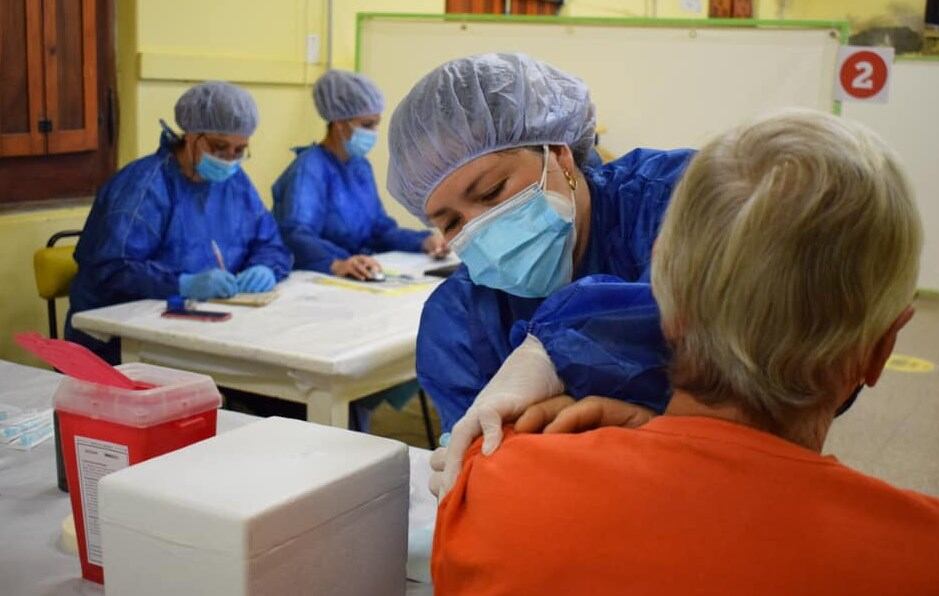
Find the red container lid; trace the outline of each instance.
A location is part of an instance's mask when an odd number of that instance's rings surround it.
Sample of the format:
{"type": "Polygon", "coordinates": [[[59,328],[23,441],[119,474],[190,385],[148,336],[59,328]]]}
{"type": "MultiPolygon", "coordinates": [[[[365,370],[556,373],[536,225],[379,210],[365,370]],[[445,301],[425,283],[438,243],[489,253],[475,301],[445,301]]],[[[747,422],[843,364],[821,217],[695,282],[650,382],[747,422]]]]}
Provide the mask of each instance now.
{"type": "Polygon", "coordinates": [[[35,332],[17,334],[14,339],[19,345],[64,374],[82,380],[94,383],[128,389],[136,389],[134,382],[86,347],[66,340],[48,339],[35,332]]]}

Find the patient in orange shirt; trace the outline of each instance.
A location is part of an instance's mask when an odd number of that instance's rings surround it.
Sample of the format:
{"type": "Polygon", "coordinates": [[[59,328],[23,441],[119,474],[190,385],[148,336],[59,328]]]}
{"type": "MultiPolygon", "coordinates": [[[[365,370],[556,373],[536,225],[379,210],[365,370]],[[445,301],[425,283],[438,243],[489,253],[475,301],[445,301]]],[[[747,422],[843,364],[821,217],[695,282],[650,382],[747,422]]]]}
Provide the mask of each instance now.
{"type": "Polygon", "coordinates": [[[590,398],[572,405],[565,397],[536,405],[519,419],[517,428],[554,430],[614,425],[581,434],[512,434],[492,456],[479,455],[479,441],[468,452],[462,472],[439,508],[432,566],[437,594],[593,594],[939,594],[939,500],[868,478],[819,453],[831,422],[853,402],[861,386],[876,384],[901,328],[910,320],[923,234],[912,194],[895,155],[871,131],[828,115],[792,110],[765,118],[720,135],[697,155],[672,199],[653,256],[652,285],[662,313],[663,330],[674,352],[671,374],[674,396],[665,414],[636,429],[616,428],[623,402],[590,398]]]}

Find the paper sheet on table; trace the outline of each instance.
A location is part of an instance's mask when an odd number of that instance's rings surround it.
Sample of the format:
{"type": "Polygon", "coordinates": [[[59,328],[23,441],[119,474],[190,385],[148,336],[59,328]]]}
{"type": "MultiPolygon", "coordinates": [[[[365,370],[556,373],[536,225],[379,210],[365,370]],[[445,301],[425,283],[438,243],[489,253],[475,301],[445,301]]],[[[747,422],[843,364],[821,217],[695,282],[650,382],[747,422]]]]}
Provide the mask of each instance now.
{"type": "Polygon", "coordinates": [[[218,298],[209,300],[209,302],[223,304],[242,306],[259,307],[266,306],[278,298],[279,294],[277,291],[269,291],[271,292],[253,293],[240,293],[228,298],[218,298]]]}
{"type": "Polygon", "coordinates": [[[407,278],[399,276],[386,270],[387,279],[380,282],[363,282],[345,278],[333,277],[318,277],[312,281],[318,284],[331,286],[374,294],[394,296],[423,291],[441,280],[430,278],[407,278]]]}
{"type": "Polygon", "coordinates": [[[459,264],[459,260],[455,255],[451,254],[442,259],[435,259],[421,253],[410,253],[398,251],[393,251],[374,255],[386,272],[391,271],[416,277],[422,276],[428,270],[454,264],[459,264]]]}

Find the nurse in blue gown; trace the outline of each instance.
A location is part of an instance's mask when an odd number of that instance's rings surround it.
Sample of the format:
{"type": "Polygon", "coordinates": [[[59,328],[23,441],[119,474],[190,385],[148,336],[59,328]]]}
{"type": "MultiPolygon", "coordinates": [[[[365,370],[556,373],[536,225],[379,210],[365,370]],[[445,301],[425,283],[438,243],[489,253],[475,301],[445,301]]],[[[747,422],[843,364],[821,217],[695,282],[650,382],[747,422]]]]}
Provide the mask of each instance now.
{"type": "Polygon", "coordinates": [[[399,227],[386,213],[380,200],[371,165],[366,157],[377,141],[377,130],[384,107],[384,99],[379,89],[367,78],[359,74],[331,69],[317,81],[312,92],[318,114],[327,122],[327,134],[322,142],[294,149],[296,157],[273,185],[274,214],[285,242],[295,257],[294,267],[362,280],[381,270],[381,265],[370,255],[390,251],[421,252],[443,256],[447,248],[440,236],[427,230],[411,230],[399,227]]]}
{"type": "Polygon", "coordinates": [[[66,324],[66,338],[85,345],[115,365],[120,361],[119,339],[102,342],[72,327],[71,316],[82,311],[139,299],[165,299],[174,294],[197,300],[229,297],[237,293],[266,292],[290,273],[293,258],[281,241],[276,224],[241,165],[248,153],[248,143],[258,124],[258,108],[248,92],[226,82],[206,82],[192,87],[181,96],[175,105],[175,119],[183,134],[179,136],[164,125],[156,152],[127,164],[99,190],[74,254],[79,268],[70,290],[70,309],[66,324]]]}
{"type": "Polygon", "coordinates": [[[486,54],[447,62],[420,80],[394,111],[390,127],[389,192],[413,214],[439,229],[465,264],[430,297],[423,312],[417,348],[417,377],[440,413],[444,430],[450,429],[465,413],[514,348],[529,334],[538,338],[555,365],[568,393],[576,398],[591,394],[620,398],[662,412],[670,395],[663,375],[668,353],[658,329],[658,314],[650,293],[635,286],[647,282],[653,243],[671,194],[693,153],[688,150],[636,149],[605,165],[585,166],[594,139],[595,113],[587,88],[581,80],[522,54],[486,54]],[[559,295],[541,310],[546,297],[559,295]],[[643,382],[655,368],[652,383],[643,382]]]}
{"type": "MultiPolygon", "coordinates": [[[[436,257],[443,257],[448,251],[441,236],[428,230],[412,230],[400,227],[384,210],[367,155],[378,139],[377,130],[384,107],[384,97],[375,84],[362,74],[330,69],[313,87],[313,100],[318,113],[327,123],[327,135],[321,142],[294,149],[296,157],[274,183],[272,190],[274,201],[273,212],[285,242],[294,255],[294,267],[365,281],[381,271],[381,265],[372,255],[388,251],[423,252],[436,257]]],[[[419,389],[412,381],[352,402],[350,412],[353,429],[369,430],[371,413],[383,400],[400,409],[419,389]]]]}

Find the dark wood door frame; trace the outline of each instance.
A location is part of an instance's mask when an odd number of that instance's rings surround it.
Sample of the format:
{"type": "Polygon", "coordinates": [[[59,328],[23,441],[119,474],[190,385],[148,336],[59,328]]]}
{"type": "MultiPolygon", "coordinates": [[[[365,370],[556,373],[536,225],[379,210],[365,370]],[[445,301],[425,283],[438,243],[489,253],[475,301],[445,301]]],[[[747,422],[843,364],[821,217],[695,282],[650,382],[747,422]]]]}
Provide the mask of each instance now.
{"type": "MultiPolygon", "coordinates": [[[[98,109],[93,112],[85,111],[84,116],[97,140],[94,149],[68,153],[15,157],[0,157],[0,209],[17,203],[41,200],[93,196],[96,190],[115,172],[118,110],[116,94],[115,45],[115,0],[82,0],[94,4],[93,36],[82,35],[87,39],[93,39],[97,82],[92,91],[97,97],[98,109]]],[[[61,142],[66,146],[75,142],[75,134],[61,142]]],[[[43,0],[26,0],[28,5],[40,6],[43,0]]],[[[37,131],[38,136],[45,142],[46,135],[37,131]]],[[[83,23],[84,32],[89,32],[88,23],[83,23]]],[[[44,32],[38,31],[35,38],[39,40],[44,32]]],[[[37,59],[42,60],[40,43],[37,59]]],[[[85,93],[86,103],[89,96],[86,88],[85,93]]],[[[89,63],[86,68],[95,66],[89,63]]]]}

